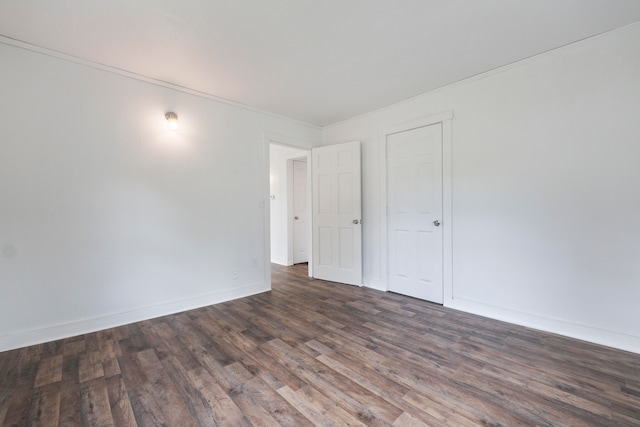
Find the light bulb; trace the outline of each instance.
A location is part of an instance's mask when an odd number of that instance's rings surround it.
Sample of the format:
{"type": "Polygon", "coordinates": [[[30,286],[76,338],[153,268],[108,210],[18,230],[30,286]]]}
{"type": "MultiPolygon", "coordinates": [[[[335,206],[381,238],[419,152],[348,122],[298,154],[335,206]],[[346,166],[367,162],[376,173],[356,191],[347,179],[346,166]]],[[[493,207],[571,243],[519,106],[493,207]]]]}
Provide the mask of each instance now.
{"type": "Polygon", "coordinates": [[[167,121],[167,126],[169,130],[176,130],[179,128],[178,121],[178,117],[176,113],[172,112],[168,112],[164,115],[167,121]]]}

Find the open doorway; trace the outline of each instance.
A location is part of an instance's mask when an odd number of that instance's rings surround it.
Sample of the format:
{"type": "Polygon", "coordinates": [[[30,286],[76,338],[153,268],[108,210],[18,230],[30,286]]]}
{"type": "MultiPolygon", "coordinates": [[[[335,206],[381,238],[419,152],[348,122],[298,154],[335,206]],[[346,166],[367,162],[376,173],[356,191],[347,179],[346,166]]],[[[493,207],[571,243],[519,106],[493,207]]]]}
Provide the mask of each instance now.
{"type": "Polygon", "coordinates": [[[292,224],[292,229],[290,246],[292,249],[293,264],[309,263],[307,244],[309,239],[307,225],[309,220],[308,197],[308,193],[307,189],[308,181],[307,176],[308,170],[306,157],[302,157],[287,161],[291,163],[291,173],[288,177],[288,185],[291,190],[288,195],[288,199],[293,217],[292,224]]]}
{"type": "MultiPolygon", "coordinates": [[[[270,250],[271,262],[279,265],[290,266],[296,264],[309,265],[311,255],[310,186],[308,159],[310,151],[286,145],[270,142],[269,149],[270,227],[270,250]]],[[[310,276],[312,271],[307,271],[310,276]]]]}
{"type": "Polygon", "coordinates": [[[265,193],[269,202],[269,208],[265,210],[265,252],[272,262],[265,265],[265,280],[271,284],[271,265],[294,266],[294,231],[295,217],[293,197],[293,177],[295,161],[300,161],[299,168],[306,166],[306,194],[301,198],[306,206],[307,218],[299,224],[298,229],[306,232],[301,246],[306,246],[306,269],[309,277],[358,286],[362,285],[361,151],[359,141],[355,141],[310,149],[302,147],[295,142],[287,143],[278,136],[266,136],[265,141],[265,174],[269,172],[268,182],[265,178],[265,193]]]}

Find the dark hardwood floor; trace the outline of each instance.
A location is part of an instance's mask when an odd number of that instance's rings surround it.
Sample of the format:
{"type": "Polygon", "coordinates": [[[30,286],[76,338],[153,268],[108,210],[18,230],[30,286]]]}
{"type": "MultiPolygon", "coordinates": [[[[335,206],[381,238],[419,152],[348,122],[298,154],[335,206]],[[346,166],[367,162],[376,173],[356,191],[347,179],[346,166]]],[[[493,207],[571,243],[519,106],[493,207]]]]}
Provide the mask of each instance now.
{"type": "Polygon", "coordinates": [[[191,426],[348,425],[555,426],[640,426],[640,356],[462,313],[400,295],[307,279],[305,265],[288,268],[273,266],[273,291],[239,300],[63,340],[0,353],[0,421],[1,425],[102,426],[191,426]]]}

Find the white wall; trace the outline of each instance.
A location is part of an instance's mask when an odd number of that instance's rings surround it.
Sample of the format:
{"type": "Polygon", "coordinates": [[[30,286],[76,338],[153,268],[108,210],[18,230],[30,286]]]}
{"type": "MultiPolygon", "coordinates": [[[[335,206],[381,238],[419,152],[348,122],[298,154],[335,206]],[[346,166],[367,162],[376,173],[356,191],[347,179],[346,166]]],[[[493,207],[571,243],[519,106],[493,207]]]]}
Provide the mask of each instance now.
{"type": "Polygon", "coordinates": [[[380,169],[379,133],[389,126],[446,111],[454,111],[452,142],[453,299],[444,302],[448,306],[640,353],[640,224],[640,44],[640,25],[635,25],[522,62],[491,73],[426,94],[366,115],[327,127],[323,135],[323,145],[355,140],[363,140],[364,281],[373,287],[387,282],[381,265],[386,249],[379,244],[383,228],[380,169]]]}
{"type": "Polygon", "coordinates": [[[307,156],[308,151],[286,146],[274,144],[270,144],[270,194],[272,198],[270,201],[271,207],[270,215],[271,233],[271,262],[283,265],[293,265],[293,258],[289,259],[289,249],[291,242],[291,230],[288,213],[288,197],[290,196],[288,188],[288,160],[307,156]]]}
{"type": "Polygon", "coordinates": [[[2,119],[0,147],[0,351],[196,307],[267,290],[270,282],[265,276],[270,258],[266,240],[265,196],[267,189],[264,146],[264,133],[284,135],[319,145],[322,132],[317,128],[124,76],[116,73],[20,48],[3,39],[0,45],[0,115],[2,119]],[[165,111],[176,111],[182,128],[175,134],[165,130],[165,111]],[[232,281],[232,269],[239,271],[239,278],[232,281]]]}

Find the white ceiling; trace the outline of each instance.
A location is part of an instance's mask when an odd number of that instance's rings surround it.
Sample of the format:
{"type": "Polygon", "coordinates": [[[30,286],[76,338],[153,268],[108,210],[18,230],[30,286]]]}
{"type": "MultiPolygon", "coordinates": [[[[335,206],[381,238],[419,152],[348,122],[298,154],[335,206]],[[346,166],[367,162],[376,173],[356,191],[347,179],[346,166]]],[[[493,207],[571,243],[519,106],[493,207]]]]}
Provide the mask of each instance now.
{"type": "Polygon", "coordinates": [[[594,35],[640,21],[640,0],[90,0],[0,0],[0,34],[5,36],[238,102],[256,108],[322,126],[367,112],[460,80],[594,35]]]}

